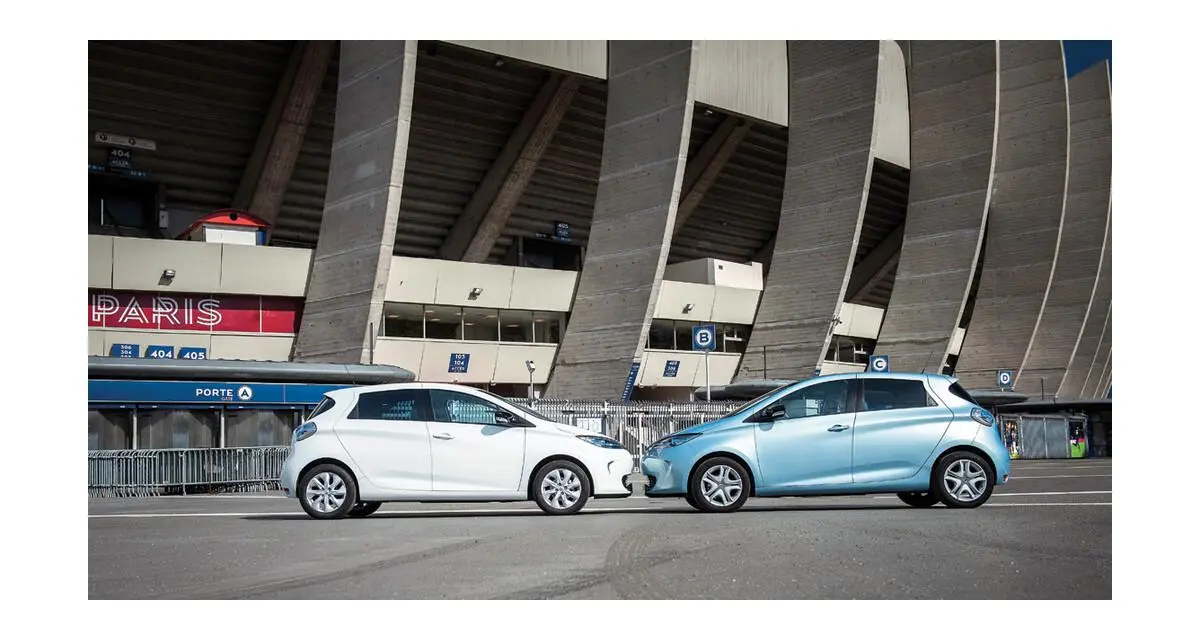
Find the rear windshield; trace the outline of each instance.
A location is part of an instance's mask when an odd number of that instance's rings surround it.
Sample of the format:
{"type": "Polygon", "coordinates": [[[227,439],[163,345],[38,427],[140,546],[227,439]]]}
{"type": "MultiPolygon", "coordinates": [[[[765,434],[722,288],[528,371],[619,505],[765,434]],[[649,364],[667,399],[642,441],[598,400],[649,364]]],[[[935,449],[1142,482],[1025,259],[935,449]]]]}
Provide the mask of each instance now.
{"type": "Polygon", "coordinates": [[[978,404],[978,402],[957,382],[950,385],[949,390],[956,396],[972,404],[978,404]]]}

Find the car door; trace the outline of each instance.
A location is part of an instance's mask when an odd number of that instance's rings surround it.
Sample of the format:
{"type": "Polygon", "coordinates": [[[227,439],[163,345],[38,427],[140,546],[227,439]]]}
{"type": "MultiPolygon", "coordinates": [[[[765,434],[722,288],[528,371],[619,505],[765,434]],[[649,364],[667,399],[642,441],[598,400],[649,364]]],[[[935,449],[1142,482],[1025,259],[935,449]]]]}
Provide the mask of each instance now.
{"type": "Polygon", "coordinates": [[[429,433],[425,419],[424,392],[418,389],[403,389],[362,393],[348,415],[336,427],[337,436],[368,481],[382,489],[399,492],[431,490],[432,461],[429,433]]]}
{"type": "Polygon", "coordinates": [[[438,389],[430,389],[429,394],[432,412],[429,424],[432,453],[432,486],[434,491],[477,492],[514,492],[519,489],[525,462],[526,427],[501,424],[496,419],[497,412],[506,412],[497,405],[481,397],[463,392],[438,389]]]}
{"type": "Polygon", "coordinates": [[[940,441],[953,418],[952,412],[936,400],[921,378],[890,378],[862,376],[860,382],[862,386],[853,431],[853,476],[855,484],[900,480],[912,477],[925,463],[940,441]]]}
{"type": "Polygon", "coordinates": [[[804,487],[851,483],[853,415],[850,402],[852,379],[847,378],[808,385],[769,405],[767,411],[782,406],[783,414],[774,420],[758,423],[755,428],[757,453],[764,488],[804,487]]]}

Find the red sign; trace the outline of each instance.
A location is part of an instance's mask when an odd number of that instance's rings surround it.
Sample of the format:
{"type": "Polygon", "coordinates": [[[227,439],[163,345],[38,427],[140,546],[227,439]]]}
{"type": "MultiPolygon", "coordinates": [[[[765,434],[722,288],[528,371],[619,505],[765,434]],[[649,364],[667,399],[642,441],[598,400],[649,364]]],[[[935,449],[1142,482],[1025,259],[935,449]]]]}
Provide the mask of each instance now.
{"type": "Polygon", "coordinates": [[[303,300],[295,298],[271,298],[256,296],[222,296],[198,294],[169,294],[96,290],[89,290],[89,327],[186,331],[294,334],[298,332],[303,300]]]}

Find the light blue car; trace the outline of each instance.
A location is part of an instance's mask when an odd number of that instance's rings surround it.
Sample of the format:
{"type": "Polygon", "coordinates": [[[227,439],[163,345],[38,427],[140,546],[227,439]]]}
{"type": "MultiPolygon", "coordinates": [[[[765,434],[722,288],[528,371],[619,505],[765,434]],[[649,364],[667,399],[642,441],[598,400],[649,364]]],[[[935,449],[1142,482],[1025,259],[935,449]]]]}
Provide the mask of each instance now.
{"type": "Polygon", "coordinates": [[[641,472],[647,476],[647,496],[683,496],[694,508],[710,512],[732,512],[742,507],[750,496],[769,497],[897,493],[901,500],[914,507],[931,507],[939,502],[954,508],[976,508],[987,501],[996,485],[1008,482],[1011,462],[995,420],[953,377],[937,374],[861,373],[821,376],[781,387],[745,404],[720,419],[679,431],[653,443],[643,457],[641,472]]]}

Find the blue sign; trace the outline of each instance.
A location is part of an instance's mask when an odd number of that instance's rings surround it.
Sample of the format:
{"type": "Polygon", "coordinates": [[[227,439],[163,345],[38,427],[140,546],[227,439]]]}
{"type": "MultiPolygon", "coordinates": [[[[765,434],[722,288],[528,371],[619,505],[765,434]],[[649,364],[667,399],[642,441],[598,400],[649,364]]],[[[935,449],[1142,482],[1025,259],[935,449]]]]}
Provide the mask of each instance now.
{"type": "Polygon", "coordinates": [[[640,362],[636,361],[632,363],[630,370],[622,396],[623,401],[628,401],[631,399],[638,373],[640,369],[640,362]]]}
{"type": "Polygon", "coordinates": [[[177,403],[196,404],[295,404],[310,405],[319,403],[324,393],[352,385],[326,385],[291,383],[260,383],[124,380],[88,380],[88,400],[92,403],[155,404],[177,403]]]}
{"type": "Polygon", "coordinates": [[[178,357],[179,359],[200,360],[207,359],[207,352],[206,348],[200,347],[181,347],[178,357]]]}
{"type": "Polygon", "coordinates": [[[110,357],[129,358],[135,358],[139,357],[140,345],[134,344],[115,343],[111,346],[110,353],[110,357]]]}
{"type": "Polygon", "coordinates": [[[714,325],[698,325],[692,327],[692,349],[696,351],[711,351],[716,349],[716,329],[714,325]]]}
{"type": "Polygon", "coordinates": [[[173,359],[175,356],[175,349],[173,346],[165,345],[152,345],[148,347],[145,356],[146,358],[165,359],[173,359]]]}
{"type": "Polygon", "coordinates": [[[996,376],[996,382],[998,387],[1003,390],[1012,390],[1014,378],[1012,370],[998,370],[996,376]]]}
{"type": "Polygon", "coordinates": [[[889,361],[889,356],[885,355],[872,355],[869,360],[869,372],[884,373],[888,373],[890,368],[889,361]]]}
{"type": "Polygon", "coordinates": [[[468,373],[470,354],[468,353],[452,353],[450,356],[448,371],[450,373],[468,373]]]}
{"type": "Polygon", "coordinates": [[[570,240],[570,227],[568,223],[564,222],[557,222],[555,226],[555,238],[562,240],[570,240]]]}
{"type": "Polygon", "coordinates": [[[680,365],[680,361],[676,360],[667,360],[665,365],[663,377],[672,378],[677,377],[680,365]]]}

